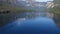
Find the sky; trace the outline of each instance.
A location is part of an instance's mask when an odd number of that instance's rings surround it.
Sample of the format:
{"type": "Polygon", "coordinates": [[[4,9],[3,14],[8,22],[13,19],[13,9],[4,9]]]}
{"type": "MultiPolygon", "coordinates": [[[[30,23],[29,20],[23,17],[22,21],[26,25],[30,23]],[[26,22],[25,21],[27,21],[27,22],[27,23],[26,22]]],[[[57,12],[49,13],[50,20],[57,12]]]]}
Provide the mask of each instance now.
{"type": "Polygon", "coordinates": [[[52,1],[54,0],[37,0],[35,1],[41,2],[52,1]]]}

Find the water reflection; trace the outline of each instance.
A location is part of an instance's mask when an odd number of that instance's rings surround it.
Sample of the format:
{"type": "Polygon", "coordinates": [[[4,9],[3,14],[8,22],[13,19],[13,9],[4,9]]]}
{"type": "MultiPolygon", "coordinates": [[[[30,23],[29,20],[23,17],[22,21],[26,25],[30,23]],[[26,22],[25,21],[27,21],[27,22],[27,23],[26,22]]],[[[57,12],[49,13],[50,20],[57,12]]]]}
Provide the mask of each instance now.
{"type": "Polygon", "coordinates": [[[24,19],[26,18],[18,19],[15,21],[12,22],[14,23],[8,24],[8,25],[4,27],[0,30],[2,34],[6,33],[11,34],[25,34],[26,33],[27,34],[32,33],[30,34],[37,33],[42,33],[43,32],[45,34],[46,33],[50,34],[51,33],[55,34],[60,33],[59,31],[60,31],[56,26],[55,22],[51,19],[46,17],[37,17],[34,19],[32,19],[28,20],[30,19],[26,20],[24,19]]]}

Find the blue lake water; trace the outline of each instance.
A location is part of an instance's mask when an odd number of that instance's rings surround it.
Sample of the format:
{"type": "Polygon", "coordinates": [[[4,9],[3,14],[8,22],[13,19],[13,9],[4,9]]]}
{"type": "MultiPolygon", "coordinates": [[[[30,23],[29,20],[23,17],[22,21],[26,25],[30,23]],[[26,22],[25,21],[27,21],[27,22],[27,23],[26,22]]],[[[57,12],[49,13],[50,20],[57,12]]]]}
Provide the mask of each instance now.
{"type": "Polygon", "coordinates": [[[46,17],[37,17],[37,18],[26,20],[22,20],[18,19],[12,22],[12,23],[5,26],[1,28],[0,29],[0,34],[60,34],[60,29],[58,28],[53,20],[53,19],[46,17]]]}

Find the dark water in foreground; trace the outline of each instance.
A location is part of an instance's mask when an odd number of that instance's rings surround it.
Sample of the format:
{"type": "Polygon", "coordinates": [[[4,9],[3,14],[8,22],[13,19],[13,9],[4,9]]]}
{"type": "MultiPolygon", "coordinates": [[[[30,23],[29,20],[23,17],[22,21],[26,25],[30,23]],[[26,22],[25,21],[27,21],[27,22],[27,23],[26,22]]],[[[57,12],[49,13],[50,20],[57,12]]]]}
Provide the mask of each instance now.
{"type": "Polygon", "coordinates": [[[45,17],[36,17],[38,18],[28,20],[22,19],[24,20],[18,19],[17,20],[12,22],[12,23],[5,26],[1,28],[0,29],[0,34],[60,34],[60,29],[58,28],[57,27],[55,23],[52,19],[45,17]]]}

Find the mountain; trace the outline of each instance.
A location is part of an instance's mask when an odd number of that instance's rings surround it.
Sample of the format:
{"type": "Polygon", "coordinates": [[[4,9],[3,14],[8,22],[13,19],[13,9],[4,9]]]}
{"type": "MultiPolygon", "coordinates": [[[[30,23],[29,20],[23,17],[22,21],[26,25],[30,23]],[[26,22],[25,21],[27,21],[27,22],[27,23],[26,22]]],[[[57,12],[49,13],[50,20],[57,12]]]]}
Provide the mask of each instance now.
{"type": "Polygon", "coordinates": [[[24,1],[20,1],[16,4],[19,4],[17,6],[27,9],[33,9],[37,11],[42,11],[46,9],[46,6],[47,2],[28,2],[24,1]]]}
{"type": "MultiPolygon", "coordinates": [[[[6,1],[8,0],[6,0],[2,2],[5,7],[5,4],[7,8],[10,7],[10,6],[22,8],[29,9],[33,9],[37,11],[42,11],[46,9],[46,6],[47,2],[39,2],[31,1],[33,2],[29,1],[23,1],[19,0],[21,1],[15,0],[11,1],[13,0],[8,1],[10,0],[6,1]],[[7,6],[8,6],[9,7],[7,7],[7,6]]],[[[0,5],[1,5],[1,4],[0,3],[0,5]]]]}

